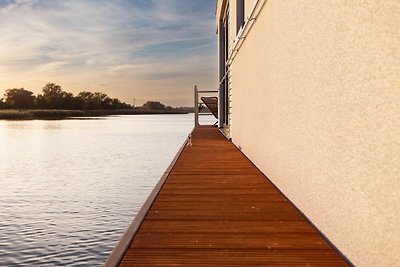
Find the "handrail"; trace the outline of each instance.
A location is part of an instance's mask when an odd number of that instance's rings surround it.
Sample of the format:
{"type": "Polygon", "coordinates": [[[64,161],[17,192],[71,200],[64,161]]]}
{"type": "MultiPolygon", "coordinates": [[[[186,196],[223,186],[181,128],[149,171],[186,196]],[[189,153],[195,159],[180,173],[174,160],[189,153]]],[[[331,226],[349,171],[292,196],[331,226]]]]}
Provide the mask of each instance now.
{"type": "Polygon", "coordinates": [[[226,65],[231,65],[233,60],[237,54],[243,43],[253,26],[256,20],[262,9],[267,1],[268,0],[257,0],[250,14],[242,28],[239,32],[234,43],[233,49],[231,51],[228,59],[226,65]]]}
{"type": "MultiPolygon", "coordinates": [[[[233,60],[240,48],[251,29],[254,23],[249,23],[256,20],[262,8],[266,2],[268,0],[258,0],[253,7],[249,17],[247,17],[247,19],[245,23],[240,29],[238,34],[235,40],[233,48],[230,53],[228,59],[224,62],[225,66],[227,66],[231,64],[233,60]],[[260,9],[259,7],[258,12],[256,15],[255,13],[257,9],[260,4],[261,4],[260,9]],[[245,31],[247,31],[245,36],[245,31]],[[240,47],[239,45],[240,42],[240,47]]],[[[228,73],[230,72],[226,71],[223,77],[220,79],[219,84],[220,85],[225,82],[226,77],[227,78],[228,73]]]]}
{"type": "Polygon", "coordinates": [[[218,90],[210,90],[208,91],[198,91],[198,93],[218,93],[218,90]]]}
{"type": "Polygon", "coordinates": [[[223,82],[225,82],[226,77],[227,79],[228,72],[225,72],[224,76],[222,77],[219,83],[219,87],[223,82]]]}

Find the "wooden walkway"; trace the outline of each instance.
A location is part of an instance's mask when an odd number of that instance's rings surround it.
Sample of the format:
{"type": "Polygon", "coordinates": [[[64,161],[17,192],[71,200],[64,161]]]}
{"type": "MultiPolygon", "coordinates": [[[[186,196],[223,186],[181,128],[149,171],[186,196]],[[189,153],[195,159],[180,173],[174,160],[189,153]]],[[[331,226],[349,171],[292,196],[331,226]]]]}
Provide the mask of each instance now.
{"type": "Polygon", "coordinates": [[[284,266],[290,265],[303,266],[347,266],[346,262],[337,253],[271,183],[233,144],[225,139],[216,128],[206,127],[196,129],[192,135],[192,146],[185,147],[171,171],[166,181],[146,216],[139,230],[119,266],[271,266],[275,265],[284,266]]]}

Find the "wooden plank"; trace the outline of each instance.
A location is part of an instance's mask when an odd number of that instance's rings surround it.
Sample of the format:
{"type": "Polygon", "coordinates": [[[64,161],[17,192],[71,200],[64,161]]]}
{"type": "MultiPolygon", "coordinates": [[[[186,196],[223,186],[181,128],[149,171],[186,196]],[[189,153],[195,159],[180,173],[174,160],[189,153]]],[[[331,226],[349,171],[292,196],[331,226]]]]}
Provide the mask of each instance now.
{"type": "Polygon", "coordinates": [[[183,188],[167,187],[167,186],[159,193],[162,194],[175,194],[173,195],[182,194],[187,194],[194,195],[201,194],[199,195],[206,194],[217,194],[215,195],[224,194],[251,194],[255,195],[274,194],[276,191],[276,189],[270,188],[255,187],[249,188],[183,188]]]}
{"type": "MultiPolygon", "coordinates": [[[[181,182],[170,183],[166,183],[164,186],[165,189],[217,189],[221,187],[221,185],[222,185],[226,186],[223,188],[238,189],[245,189],[254,188],[255,185],[259,184],[259,180],[257,183],[256,181],[247,183],[247,181],[224,182],[220,182],[212,181],[208,183],[192,181],[186,181],[185,183],[181,182]]],[[[273,192],[277,191],[273,188],[269,188],[272,192],[273,192]]],[[[264,188],[269,189],[266,186],[262,188],[264,188]]]]}
{"type": "Polygon", "coordinates": [[[257,233],[253,234],[249,233],[244,234],[240,233],[233,234],[229,233],[213,233],[212,236],[201,234],[188,232],[170,233],[153,233],[149,234],[138,234],[131,245],[132,248],[184,248],[196,248],[200,249],[215,248],[246,249],[294,249],[298,250],[305,249],[328,249],[330,248],[325,241],[321,239],[317,233],[257,233]]]}
{"type": "Polygon", "coordinates": [[[329,250],[270,250],[266,249],[256,250],[239,250],[217,249],[164,249],[137,249],[128,251],[128,252],[121,266],[205,266],[222,266],[226,267],[235,266],[347,266],[341,259],[337,257],[336,253],[329,250]]]}
{"type": "Polygon", "coordinates": [[[263,214],[267,217],[267,213],[272,212],[280,212],[297,213],[295,209],[290,205],[285,202],[272,202],[264,201],[254,198],[253,201],[231,202],[221,202],[217,204],[213,201],[203,202],[192,201],[180,202],[160,202],[156,201],[153,203],[152,210],[158,211],[163,210],[175,210],[179,211],[184,210],[198,211],[212,210],[219,211],[228,210],[232,212],[236,211],[240,213],[255,212],[263,214]]]}
{"type": "Polygon", "coordinates": [[[209,220],[205,221],[201,220],[153,220],[147,219],[141,227],[141,231],[149,233],[152,232],[162,232],[172,233],[179,232],[202,233],[247,233],[313,233],[314,229],[305,221],[264,221],[262,224],[257,221],[245,221],[209,220]]]}
{"type": "Polygon", "coordinates": [[[230,142],[225,139],[216,128],[202,127],[194,130],[192,134],[192,146],[185,147],[182,153],[169,173],[169,175],[148,212],[142,224],[119,266],[348,266],[346,262],[330,244],[326,242],[310,223],[298,211],[250,161],[230,142]]]}
{"type": "Polygon", "coordinates": [[[287,210],[274,210],[267,213],[263,213],[258,211],[248,210],[247,211],[230,209],[228,210],[220,210],[216,209],[212,210],[171,210],[156,210],[152,209],[148,212],[147,217],[149,219],[172,220],[241,220],[254,220],[261,221],[272,220],[276,221],[283,220],[291,221],[303,219],[301,215],[287,210]]]}
{"type": "Polygon", "coordinates": [[[175,174],[171,174],[168,179],[167,184],[171,184],[171,183],[179,185],[180,184],[192,183],[193,184],[220,184],[222,183],[228,186],[231,184],[239,184],[243,186],[251,186],[255,184],[266,186],[273,186],[265,177],[259,174],[253,175],[248,174],[242,175],[224,175],[226,174],[219,175],[216,179],[217,174],[213,174],[201,175],[202,174],[195,175],[175,174]]]}
{"type": "Polygon", "coordinates": [[[276,192],[272,193],[271,194],[265,195],[257,195],[251,194],[253,195],[239,194],[241,195],[235,194],[222,194],[218,195],[212,194],[214,195],[208,194],[196,195],[184,194],[176,195],[166,194],[158,196],[157,201],[173,201],[177,202],[194,201],[198,202],[205,201],[213,201],[214,203],[223,202],[233,202],[250,201],[254,201],[254,197],[263,197],[263,201],[287,201],[281,195],[276,192]]]}

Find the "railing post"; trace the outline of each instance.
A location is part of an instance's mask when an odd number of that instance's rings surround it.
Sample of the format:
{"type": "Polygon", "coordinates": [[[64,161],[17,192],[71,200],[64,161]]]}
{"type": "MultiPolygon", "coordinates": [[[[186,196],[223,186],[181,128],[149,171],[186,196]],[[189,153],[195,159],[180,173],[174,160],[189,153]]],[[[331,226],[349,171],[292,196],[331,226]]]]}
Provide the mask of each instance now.
{"type": "Polygon", "coordinates": [[[195,127],[199,127],[199,111],[198,94],[198,90],[197,85],[195,85],[194,90],[194,115],[195,127]]]}

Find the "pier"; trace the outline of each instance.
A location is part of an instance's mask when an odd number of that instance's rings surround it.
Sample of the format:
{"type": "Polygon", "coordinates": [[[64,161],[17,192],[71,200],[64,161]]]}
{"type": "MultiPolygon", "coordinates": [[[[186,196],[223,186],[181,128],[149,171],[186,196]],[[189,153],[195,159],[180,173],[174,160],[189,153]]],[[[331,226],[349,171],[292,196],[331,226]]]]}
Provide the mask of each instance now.
{"type": "Polygon", "coordinates": [[[271,182],[266,176],[259,171],[233,143],[229,141],[214,127],[198,127],[192,132],[191,146],[184,146],[151,195],[105,264],[105,266],[261,266],[281,265],[312,266],[348,266],[347,262],[319,232],[271,182]]]}

